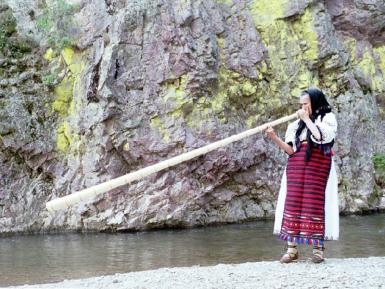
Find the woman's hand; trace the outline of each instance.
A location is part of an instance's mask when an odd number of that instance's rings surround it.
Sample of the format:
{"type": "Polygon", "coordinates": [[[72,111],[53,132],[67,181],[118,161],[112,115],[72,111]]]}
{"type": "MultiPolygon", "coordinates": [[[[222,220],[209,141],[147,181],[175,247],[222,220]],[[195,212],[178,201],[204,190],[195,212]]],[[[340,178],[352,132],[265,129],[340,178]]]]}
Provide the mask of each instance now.
{"type": "Polygon", "coordinates": [[[282,149],[287,153],[291,156],[294,152],[293,147],[288,144],[282,141],[276,134],[274,130],[271,126],[266,126],[263,130],[266,136],[269,138],[282,149]]]}
{"type": "Polygon", "coordinates": [[[298,117],[302,120],[304,121],[310,118],[309,116],[309,112],[306,108],[304,109],[299,109],[297,112],[298,117]]]}
{"type": "Polygon", "coordinates": [[[272,138],[276,137],[276,134],[274,130],[271,126],[268,126],[264,131],[266,136],[270,138],[270,139],[274,139],[272,138]]]}

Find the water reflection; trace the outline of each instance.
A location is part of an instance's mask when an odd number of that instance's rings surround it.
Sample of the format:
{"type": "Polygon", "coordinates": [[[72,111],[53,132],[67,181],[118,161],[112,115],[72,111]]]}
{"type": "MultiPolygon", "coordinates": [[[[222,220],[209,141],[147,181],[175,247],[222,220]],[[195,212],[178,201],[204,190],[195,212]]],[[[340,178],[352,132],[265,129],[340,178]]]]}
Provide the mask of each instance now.
{"type": "MultiPolygon", "coordinates": [[[[252,262],[266,260],[277,260],[283,251],[284,243],[278,240],[272,235],[273,221],[262,221],[251,223],[185,230],[173,231],[158,231],[129,234],[75,234],[24,236],[0,238],[0,286],[24,284],[32,284],[57,281],[65,279],[82,278],[100,275],[153,269],[163,267],[170,267],[199,265],[211,265],[221,263],[231,263],[252,262]]],[[[369,216],[352,216],[341,218],[341,241],[327,243],[327,257],[352,257],[385,256],[385,214],[378,214],[369,216]]],[[[310,256],[310,246],[301,246],[301,255],[310,256]]]]}

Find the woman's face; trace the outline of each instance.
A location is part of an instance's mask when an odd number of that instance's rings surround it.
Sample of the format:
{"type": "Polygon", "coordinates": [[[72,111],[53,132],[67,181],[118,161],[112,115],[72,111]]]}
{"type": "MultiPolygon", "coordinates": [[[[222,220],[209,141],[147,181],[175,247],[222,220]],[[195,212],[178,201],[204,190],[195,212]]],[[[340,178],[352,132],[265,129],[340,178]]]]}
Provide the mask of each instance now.
{"type": "Polygon", "coordinates": [[[303,110],[307,111],[310,116],[312,113],[311,103],[310,98],[308,94],[305,94],[300,97],[300,105],[303,110]]]}

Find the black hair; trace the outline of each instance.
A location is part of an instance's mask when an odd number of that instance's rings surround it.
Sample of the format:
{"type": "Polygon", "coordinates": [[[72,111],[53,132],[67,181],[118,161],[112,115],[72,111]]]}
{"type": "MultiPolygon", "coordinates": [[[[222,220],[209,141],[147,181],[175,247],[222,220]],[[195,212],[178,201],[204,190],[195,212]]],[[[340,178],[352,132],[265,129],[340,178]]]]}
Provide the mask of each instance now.
{"type": "MultiPolygon", "coordinates": [[[[301,96],[305,95],[309,95],[311,105],[312,113],[309,117],[314,122],[320,115],[322,120],[325,114],[331,112],[331,107],[322,91],[316,88],[310,88],[301,92],[301,96]]],[[[300,119],[296,133],[295,138],[296,145],[298,150],[300,149],[300,142],[299,137],[301,133],[306,126],[305,122],[300,119]]],[[[311,150],[314,144],[311,138],[311,133],[308,129],[306,138],[308,143],[305,158],[306,161],[309,161],[311,154],[311,150]]]]}

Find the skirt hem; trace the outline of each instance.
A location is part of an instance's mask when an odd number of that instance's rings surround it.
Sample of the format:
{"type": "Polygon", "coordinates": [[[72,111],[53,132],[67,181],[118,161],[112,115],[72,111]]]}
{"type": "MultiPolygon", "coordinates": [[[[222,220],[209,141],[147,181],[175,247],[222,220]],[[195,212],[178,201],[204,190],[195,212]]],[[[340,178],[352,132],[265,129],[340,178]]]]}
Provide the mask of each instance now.
{"type": "Polygon", "coordinates": [[[319,246],[323,246],[324,244],[324,240],[319,239],[315,239],[311,238],[291,236],[286,234],[280,233],[278,236],[280,240],[294,242],[298,244],[315,245],[319,246]]]}

